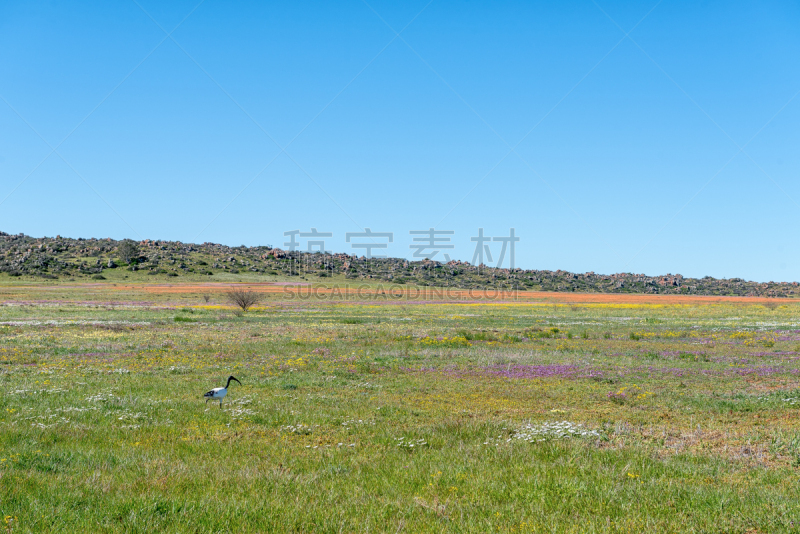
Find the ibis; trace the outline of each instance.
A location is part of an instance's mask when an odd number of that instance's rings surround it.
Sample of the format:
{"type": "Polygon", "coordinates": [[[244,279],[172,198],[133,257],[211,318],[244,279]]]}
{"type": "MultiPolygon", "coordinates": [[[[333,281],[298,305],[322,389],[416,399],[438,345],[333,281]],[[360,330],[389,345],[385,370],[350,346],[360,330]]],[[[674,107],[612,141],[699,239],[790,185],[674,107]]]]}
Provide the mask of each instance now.
{"type": "Polygon", "coordinates": [[[241,383],[238,379],[231,375],[228,379],[225,387],[220,387],[214,388],[203,395],[206,397],[206,403],[210,400],[214,399],[215,400],[219,399],[220,404],[220,408],[222,408],[222,400],[227,394],[231,381],[235,381],[241,385],[241,383]]]}

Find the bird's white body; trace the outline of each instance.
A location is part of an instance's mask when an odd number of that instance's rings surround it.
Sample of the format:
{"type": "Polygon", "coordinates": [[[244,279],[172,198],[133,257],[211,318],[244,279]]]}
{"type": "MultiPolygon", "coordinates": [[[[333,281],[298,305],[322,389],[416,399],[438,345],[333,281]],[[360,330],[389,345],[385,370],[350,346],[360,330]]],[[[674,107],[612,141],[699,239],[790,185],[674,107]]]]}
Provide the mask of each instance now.
{"type": "Polygon", "coordinates": [[[207,396],[214,399],[220,399],[224,398],[227,394],[227,388],[221,387],[217,387],[208,392],[206,395],[207,396]]]}
{"type": "Polygon", "coordinates": [[[241,384],[237,378],[230,376],[225,387],[220,387],[214,388],[203,395],[208,400],[219,400],[220,404],[220,409],[222,406],[222,399],[226,396],[228,392],[228,388],[232,380],[237,382],[241,384]]]}

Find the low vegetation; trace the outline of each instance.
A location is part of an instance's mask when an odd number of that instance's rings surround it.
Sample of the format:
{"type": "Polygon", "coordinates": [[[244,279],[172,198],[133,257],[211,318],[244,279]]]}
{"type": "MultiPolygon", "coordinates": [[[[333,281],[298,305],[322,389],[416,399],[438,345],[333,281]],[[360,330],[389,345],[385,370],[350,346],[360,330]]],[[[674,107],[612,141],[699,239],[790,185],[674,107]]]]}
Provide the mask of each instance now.
{"type": "Polygon", "coordinates": [[[137,289],[94,283],[85,285],[0,286],[0,518],[7,532],[354,532],[796,532],[800,515],[800,487],[795,482],[800,464],[800,331],[796,325],[799,308],[791,300],[777,306],[724,301],[681,304],[546,301],[522,303],[491,301],[463,303],[389,302],[286,302],[274,293],[239,316],[212,287],[137,289]],[[220,408],[205,404],[202,394],[232,374],[239,378],[220,408]]]}

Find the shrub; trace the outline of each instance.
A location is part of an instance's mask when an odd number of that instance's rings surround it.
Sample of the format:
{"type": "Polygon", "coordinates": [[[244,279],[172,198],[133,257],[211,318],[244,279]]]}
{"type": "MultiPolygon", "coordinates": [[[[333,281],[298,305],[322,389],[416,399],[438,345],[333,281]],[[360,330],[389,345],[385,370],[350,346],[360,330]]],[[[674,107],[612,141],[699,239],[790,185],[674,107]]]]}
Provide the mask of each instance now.
{"type": "Polygon", "coordinates": [[[139,257],[139,251],[138,247],[134,241],[126,239],[119,245],[117,251],[120,258],[126,263],[130,264],[131,262],[139,257]]]}
{"type": "Polygon", "coordinates": [[[419,339],[419,343],[424,346],[435,347],[449,347],[453,348],[458,347],[469,347],[472,345],[465,337],[456,336],[449,338],[445,336],[440,339],[427,336],[419,339]]]}
{"type": "Polygon", "coordinates": [[[240,308],[242,312],[246,312],[253,306],[260,301],[262,296],[260,294],[253,291],[245,290],[231,290],[226,293],[226,297],[229,302],[240,308]]]}
{"type": "Polygon", "coordinates": [[[688,352],[684,352],[680,351],[677,357],[682,360],[697,361],[707,362],[711,361],[709,356],[704,353],[697,354],[688,352]]]}
{"type": "MultiPolygon", "coordinates": [[[[482,341],[497,341],[497,338],[494,334],[481,331],[472,332],[465,330],[459,330],[456,337],[460,337],[465,339],[469,341],[473,340],[482,341]]],[[[521,339],[516,336],[514,336],[518,342],[521,339]]]]}
{"type": "Polygon", "coordinates": [[[627,402],[632,402],[644,400],[653,395],[653,392],[647,392],[637,385],[621,387],[617,392],[610,392],[606,395],[608,399],[618,404],[623,404],[627,402]]]}
{"type": "Polygon", "coordinates": [[[107,279],[102,275],[100,274],[96,274],[91,277],[91,278],[97,280],[103,280],[107,279]]]}

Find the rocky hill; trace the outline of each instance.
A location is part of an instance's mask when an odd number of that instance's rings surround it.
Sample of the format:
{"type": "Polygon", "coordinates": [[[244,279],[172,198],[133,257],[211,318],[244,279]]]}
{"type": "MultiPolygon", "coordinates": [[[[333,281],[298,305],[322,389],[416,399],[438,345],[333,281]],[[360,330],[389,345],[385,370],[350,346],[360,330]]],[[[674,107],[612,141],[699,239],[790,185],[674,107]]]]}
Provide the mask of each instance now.
{"type": "Polygon", "coordinates": [[[151,280],[164,279],[214,277],[230,280],[264,276],[266,280],[292,276],[379,281],[388,283],[472,289],[515,289],[539,291],[715,295],[778,297],[800,297],[798,282],[758,283],[740,279],[686,278],[678,274],[651,277],[643,274],[621,273],[609,275],[555,271],[492,268],[456,261],[445,263],[427,260],[413,262],[398,258],[368,259],[352,255],[291,252],[265,246],[247,247],[231,247],[215,243],[192,244],[177,242],[146,240],[139,242],[107,239],[37,238],[0,232],[0,280],[18,277],[29,279],[104,280],[109,270],[124,269],[140,275],[152,276],[151,280]]]}

